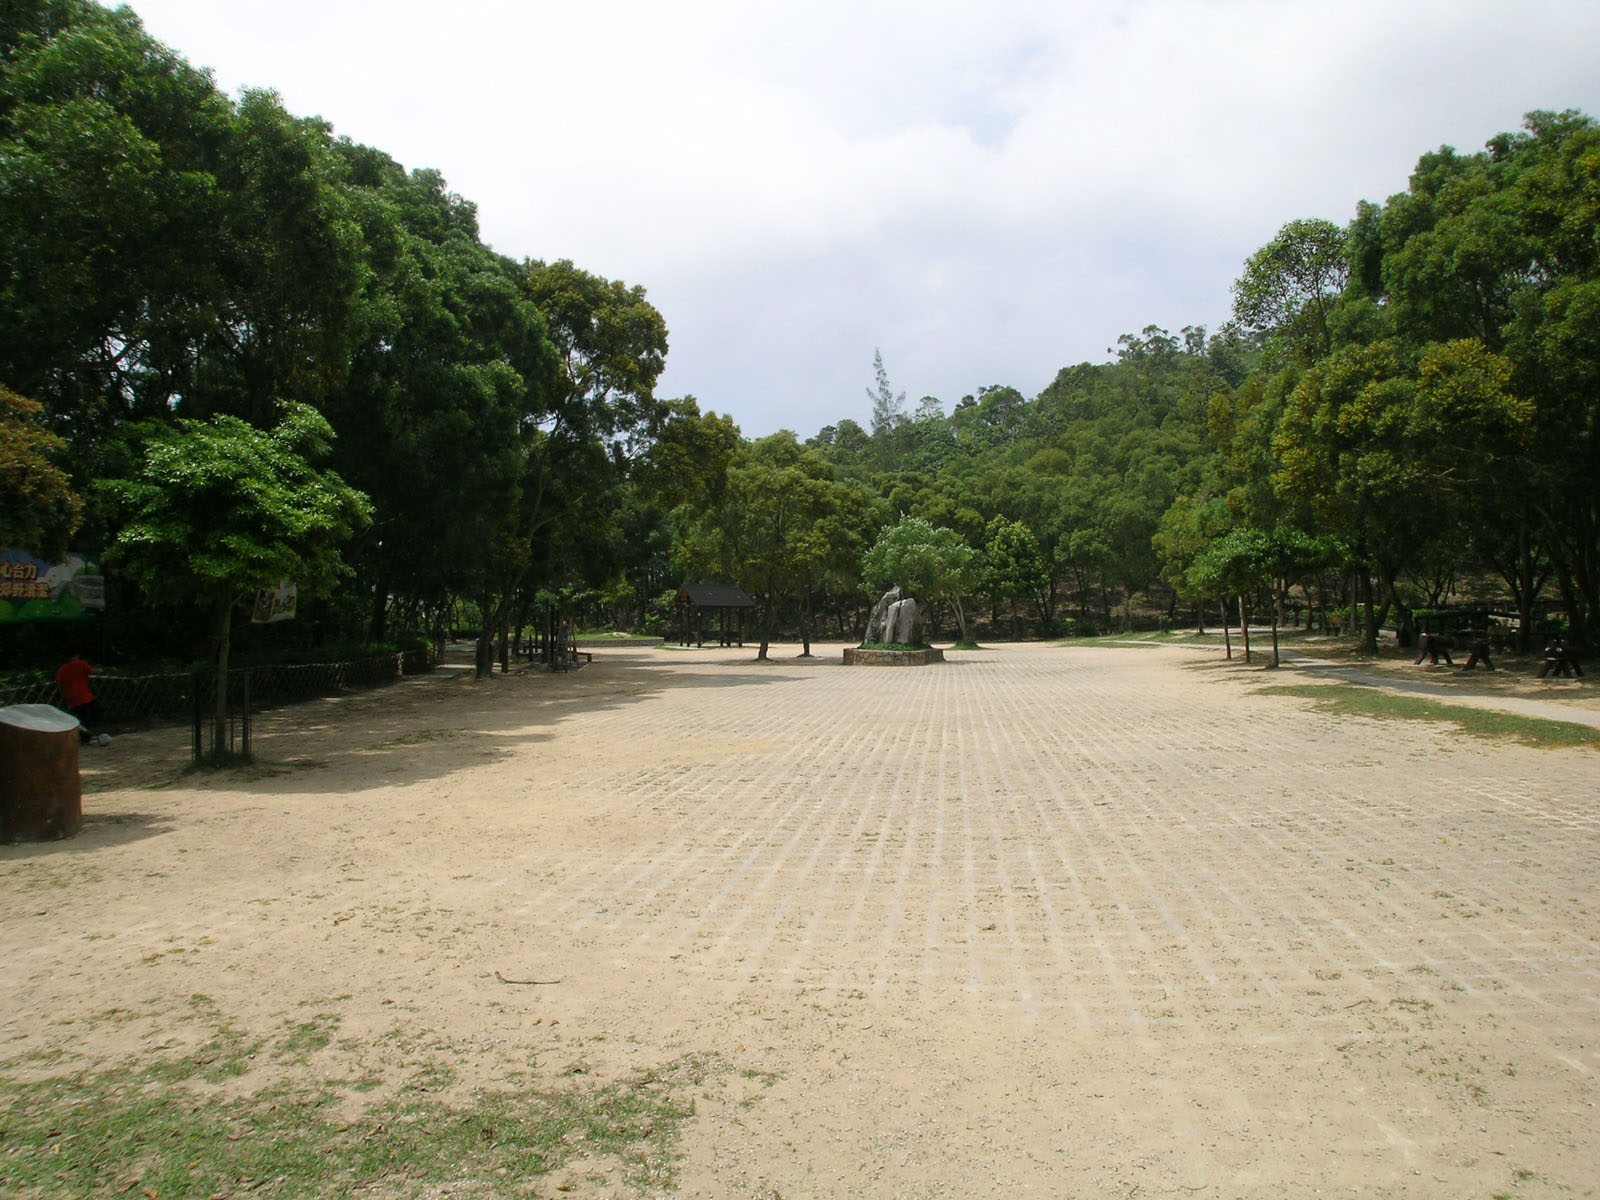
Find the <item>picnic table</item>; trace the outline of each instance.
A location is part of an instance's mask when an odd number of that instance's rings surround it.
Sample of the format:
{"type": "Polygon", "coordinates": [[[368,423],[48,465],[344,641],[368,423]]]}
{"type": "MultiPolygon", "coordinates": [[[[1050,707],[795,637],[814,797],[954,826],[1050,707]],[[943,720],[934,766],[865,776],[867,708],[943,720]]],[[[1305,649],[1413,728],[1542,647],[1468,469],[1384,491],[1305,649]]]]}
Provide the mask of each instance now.
{"type": "Polygon", "coordinates": [[[1538,673],[1538,678],[1543,679],[1553,671],[1562,677],[1583,677],[1584,673],[1575,653],[1570,650],[1562,640],[1558,639],[1547,644],[1545,651],[1545,660],[1538,673]]]}
{"type": "Polygon", "coordinates": [[[1471,670],[1481,662],[1490,671],[1495,670],[1490,654],[1490,644],[1488,638],[1471,635],[1440,633],[1436,634],[1424,633],[1418,639],[1419,652],[1414,663],[1421,664],[1424,658],[1428,658],[1432,665],[1437,665],[1441,654],[1448,666],[1455,666],[1450,653],[1452,649],[1467,649],[1469,656],[1462,669],[1471,670]]]}

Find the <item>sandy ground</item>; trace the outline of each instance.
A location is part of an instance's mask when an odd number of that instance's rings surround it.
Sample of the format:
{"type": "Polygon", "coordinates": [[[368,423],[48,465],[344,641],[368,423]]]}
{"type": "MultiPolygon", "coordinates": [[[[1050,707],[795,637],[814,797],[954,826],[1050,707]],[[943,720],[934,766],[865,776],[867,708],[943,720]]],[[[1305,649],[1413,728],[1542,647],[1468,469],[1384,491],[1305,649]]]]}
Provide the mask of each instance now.
{"type": "MultiPolygon", "coordinates": [[[[725,1065],[697,1096],[677,1193],[693,1197],[1600,1196],[1600,755],[1473,740],[1448,728],[1327,716],[1270,686],[1329,677],[1309,665],[1266,674],[1191,648],[994,646],[928,669],[842,668],[836,646],[816,660],[754,664],[750,651],[605,648],[583,671],[471,680],[463,670],[266,715],[257,731],[261,770],[181,777],[187,731],[135,733],[84,756],[86,830],[68,843],[0,847],[0,1061],[63,1049],[84,1063],[115,1063],[202,1033],[195,1006],[262,1036],[318,1013],[337,1020],[341,1036],[316,1062],[335,1074],[352,1054],[387,1081],[443,1055],[472,1087],[523,1076],[607,1078],[703,1053],[725,1065]]],[[[1509,680],[1476,688],[1595,717],[1594,681],[1535,688],[1509,680]]],[[[563,1177],[561,1195],[622,1195],[600,1168],[563,1177]]]]}

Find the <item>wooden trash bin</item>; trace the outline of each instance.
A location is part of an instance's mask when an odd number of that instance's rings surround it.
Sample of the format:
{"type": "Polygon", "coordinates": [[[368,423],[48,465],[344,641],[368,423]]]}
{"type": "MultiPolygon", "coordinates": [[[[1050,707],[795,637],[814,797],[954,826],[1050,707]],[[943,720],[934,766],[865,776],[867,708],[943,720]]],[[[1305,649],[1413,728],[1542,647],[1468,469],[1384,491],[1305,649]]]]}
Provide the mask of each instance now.
{"type": "Polygon", "coordinates": [[[0,841],[51,840],[75,836],[82,824],[82,797],[79,767],[79,723],[76,717],[51,706],[37,704],[0,707],[0,841]]]}

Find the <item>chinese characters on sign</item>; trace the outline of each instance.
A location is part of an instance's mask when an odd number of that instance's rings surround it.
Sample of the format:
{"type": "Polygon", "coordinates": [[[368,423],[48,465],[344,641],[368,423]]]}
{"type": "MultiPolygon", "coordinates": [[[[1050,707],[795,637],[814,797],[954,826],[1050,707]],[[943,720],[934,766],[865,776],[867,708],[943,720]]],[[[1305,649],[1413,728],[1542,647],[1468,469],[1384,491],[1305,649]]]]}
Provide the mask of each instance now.
{"type": "Polygon", "coordinates": [[[0,551],[0,621],[76,620],[104,608],[104,583],[97,560],[70,553],[63,562],[49,563],[21,551],[0,551]]]}
{"type": "Polygon", "coordinates": [[[296,616],[297,598],[297,586],[294,582],[286,581],[273,588],[265,589],[258,593],[252,610],[252,622],[256,624],[273,623],[292,619],[296,616]]]}

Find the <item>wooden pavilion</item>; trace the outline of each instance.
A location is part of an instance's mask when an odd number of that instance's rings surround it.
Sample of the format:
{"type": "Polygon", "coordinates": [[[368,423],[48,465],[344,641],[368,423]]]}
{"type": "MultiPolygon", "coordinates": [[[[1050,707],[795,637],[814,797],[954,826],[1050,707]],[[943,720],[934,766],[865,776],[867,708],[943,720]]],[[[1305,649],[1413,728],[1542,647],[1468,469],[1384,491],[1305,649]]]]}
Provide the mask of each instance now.
{"type": "Polygon", "coordinates": [[[676,600],[680,646],[703,646],[709,638],[722,646],[744,645],[745,613],[755,607],[755,601],[739,587],[729,584],[686,584],[679,587],[676,600]]]}

